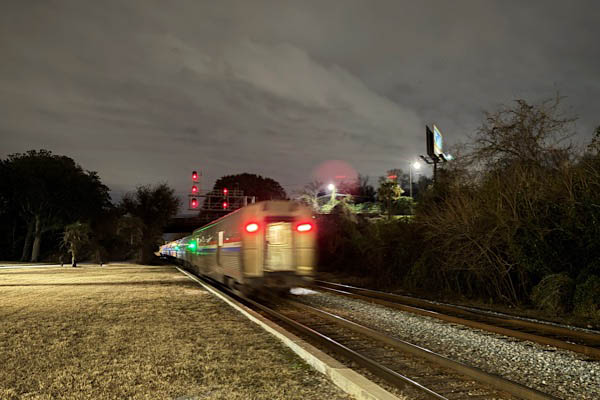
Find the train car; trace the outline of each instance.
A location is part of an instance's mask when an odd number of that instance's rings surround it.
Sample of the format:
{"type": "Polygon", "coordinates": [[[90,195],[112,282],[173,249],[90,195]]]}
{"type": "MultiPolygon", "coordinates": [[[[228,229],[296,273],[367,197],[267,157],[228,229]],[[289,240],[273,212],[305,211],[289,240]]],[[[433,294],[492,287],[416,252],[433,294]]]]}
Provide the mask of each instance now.
{"type": "Polygon", "coordinates": [[[186,268],[197,274],[207,276],[243,293],[248,294],[266,288],[284,290],[293,286],[307,284],[312,279],[316,257],[316,225],[310,209],[298,203],[289,201],[264,201],[241,208],[194,231],[191,235],[162,246],[159,251],[160,255],[175,259],[186,268]]]}

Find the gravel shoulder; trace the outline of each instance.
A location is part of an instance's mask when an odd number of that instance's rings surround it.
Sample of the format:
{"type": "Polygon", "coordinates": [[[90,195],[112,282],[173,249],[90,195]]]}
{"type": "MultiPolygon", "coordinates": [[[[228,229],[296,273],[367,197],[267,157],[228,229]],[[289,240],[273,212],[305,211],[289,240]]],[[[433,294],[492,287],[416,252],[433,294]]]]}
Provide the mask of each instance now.
{"type": "Polygon", "coordinates": [[[150,267],[126,264],[105,267],[17,269],[0,270],[0,399],[112,399],[116,398],[151,399],[349,399],[346,395],[325,377],[312,369],[284,345],[171,267],[150,267]]]}
{"type": "Polygon", "coordinates": [[[445,356],[499,375],[563,399],[600,399],[600,361],[588,361],[585,357],[575,353],[499,335],[438,321],[428,317],[419,316],[359,300],[344,298],[332,294],[303,291],[296,298],[304,303],[320,307],[343,316],[356,322],[362,323],[401,339],[427,348],[445,356]]]}

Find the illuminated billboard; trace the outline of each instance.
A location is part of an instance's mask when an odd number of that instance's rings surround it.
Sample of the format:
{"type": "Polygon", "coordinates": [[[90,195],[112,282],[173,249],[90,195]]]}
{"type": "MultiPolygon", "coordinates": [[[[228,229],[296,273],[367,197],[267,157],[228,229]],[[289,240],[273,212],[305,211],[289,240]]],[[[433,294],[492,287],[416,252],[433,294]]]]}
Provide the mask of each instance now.
{"type": "Polygon", "coordinates": [[[443,137],[436,125],[433,125],[433,153],[436,157],[437,156],[443,155],[443,137]]]}

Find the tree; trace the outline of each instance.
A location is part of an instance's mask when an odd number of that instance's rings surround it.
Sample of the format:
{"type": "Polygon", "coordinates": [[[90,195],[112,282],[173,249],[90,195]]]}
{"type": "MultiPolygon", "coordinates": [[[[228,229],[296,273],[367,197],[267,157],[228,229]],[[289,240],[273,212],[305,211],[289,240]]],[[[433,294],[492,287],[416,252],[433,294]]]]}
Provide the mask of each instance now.
{"type": "Polygon", "coordinates": [[[287,194],[280,184],[276,181],[270,178],[254,174],[244,173],[239,174],[223,176],[216,181],[214,185],[213,190],[220,193],[223,188],[227,188],[230,190],[242,190],[245,196],[255,196],[257,201],[270,200],[287,199],[287,194]]]}
{"type": "Polygon", "coordinates": [[[378,191],[378,201],[382,203],[384,209],[387,210],[388,218],[391,219],[392,210],[395,202],[400,199],[401,196],[404,191],[402,189],[398,184],[398,183],[385,177],[380,177],[379,181],[380,185],[378,191]]]}
{"type": "Polygon", "coordinates": [[[395,169],[391,169],[386,172],[389,179],[393,180],[393,181],[397,182],[404,192],[409,191],[409,180],[410,182],[409,174],[405,172],[402,169],[398,168],[393,168],[395,169]],[[390,177],[396,177],[394,178],[389,178],[390,177]]]}
{"type": "Polygon", "coordinates": [[[595,129],[594,136],[591,141],[587,147],[588,154],[589,153],[593,155],[596,156],[600,155],[600,126],[599,126],[595,129]]]}
{"type": "Polygon", "coordinates": [[[373,186],[369,184],[369,177],[359,174],[356,180],[352,182],[343,182],[339,185],[338,190],[340,193],[344,193],[352,195],[355,204],[374,202],[375,198],[376,192],[373,186]]]}
{"type": "Polygon", "coordinates": [[[570,138],[574,135],[571,129],[575,118],[562,116],[559,108],[560,96],[533,106],[524,100],[516,100],[515,107],[505,107],[496,112],[486,114],[486,119],[483,125],[478,129],[471,156],[475,162],[494,168],[507,166],[517,162],[521,164],[544,166],[561,161],[571,148],[570,138]]]}
{"type": "Polygon", "coordinates": [[[124,213],[138,220],[129,224],[125,224],[131,232],[135,231],[135,226],[139,227],[139,220],[142,224],[141,229],[141,240],[138,261],[142,263],[150,263],[153,258],[153,253],[161,242],[163,229],[169,221],[177,212],[180,204],[178,199],[175,195],[174,189],[165,184],[160,184],[153,186],[139,186],[134,193],[128,193],[122,200],[120,207],[124,213]]]}
{"type": "Polygon", "coordinates": [[[85,246],[90,243],[91,231],[89,225],[78,221],[66,226],[63,236],[63,245],[72,256],[72,267],[76,267],[77,260],[85,246]]]}
{"type": "Polygon", "coordinates": [[[314,212],[319,211],[320,207],[318,200],[319,196],[322,192],[323,183],[318,180],[314,180],[303,187],[298,194],[297,199],[301,202],[313,209],[314,212]]]}
{"type": "Polygon", "coordinates": [[[413,196],[416,201],[419,201],[423,195],[428,189],[429,188],[433,186],[433,179],[424,175],[420,175],[413,190],[413,196]]]}
{"type": "Polygon", "coordinates": [[[224,210],[220,208],[220,199],[223,198],[223,189],[228,189],[230,196],[236,191],[242,191],[244,196],[255,196],[255,201],[287,199],[287,195],[279,183],[272,179],[253,174],[245,173],[240,174],[223,176],[216,181],[211,192],[207,193],[209,197],[204,201],[200,214],[200,221],[209,222],[224,215],[222,211],[229,212],[233,208],[244,206],[240,198],[235,199],[230,197],[230,207],[224,210]]]}
{"type": "Polygon", "coordinates": [[[11,171],[7,162],[0,159],[0,241],[6,245],[0,247],[0,259],[12,260],[18,258],[17,254],[21,239],[25,234],[24,222],[20,215],[19,203],[14,198],[12,184],[12,179],[9,179],[11,171]]]}
{"type": "Polygon", "coordinates": [[[600,249],[597,244],[598,230],[597,191],[599,174],[593,174],[592,163],[585,163],[578,168],[574,161],[577,157],[569,142],[572,118],[564,117],[559,110],[558,98],[537,104],[531,104],[519,99],[514,105],[486,114],[487,118],[478,131],[470,152],[442,166],[435,185],[420,201],[415,221],[421,225],[427,242],[436,245],[426,249],[420,267],[424,276],[432,276],[431,282],[443,282],[442,288],[450,288],[462,294],[480,296],[511,303],[530,299],[531,289],[548,275],[565,274],[575,280],[585,269],[594,270],[600,249]]]}
{"type": "Polygon", "coordinates": [[[59,230],[67,224],[77,220],[89,220],[94,218],[110,205],[108,188],[102,184],[96,172],[85,171],[69,157],[54,155],[48,150],[31,150],[25,153],[12,154],[3,162],[2,175],[4,189],[3,201],[8,202],[18,213],[27,230],[23,244],[22,261],[31,253],[30,260],[34,262],[39,258],[43,233],[53,230],[59,230]]]}

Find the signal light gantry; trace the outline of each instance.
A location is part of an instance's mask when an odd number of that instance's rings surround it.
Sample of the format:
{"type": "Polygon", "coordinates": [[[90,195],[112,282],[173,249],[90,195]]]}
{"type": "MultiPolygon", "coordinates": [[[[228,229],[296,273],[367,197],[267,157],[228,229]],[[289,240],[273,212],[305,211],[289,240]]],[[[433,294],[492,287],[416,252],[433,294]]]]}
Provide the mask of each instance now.
{"type": "Polygon", "coordinates": [[[241,190],[230,190],[225,187],[221,189],[220,188],[221,194],[216,190],[205,194],[201,194],[200,178],[202,174],[197,171],[192,171],[192,184],[189,196],[190,200],[188,209],[197,211],[200,206],[200,197],[204,198],[204,204],[202,208],[206,210],[219,211],[224,211],[233,210],[255,202],[255,196],[244,196],[243,191],[241,190]]]}

